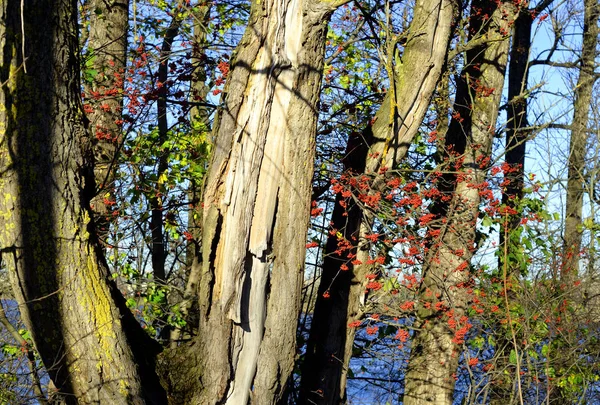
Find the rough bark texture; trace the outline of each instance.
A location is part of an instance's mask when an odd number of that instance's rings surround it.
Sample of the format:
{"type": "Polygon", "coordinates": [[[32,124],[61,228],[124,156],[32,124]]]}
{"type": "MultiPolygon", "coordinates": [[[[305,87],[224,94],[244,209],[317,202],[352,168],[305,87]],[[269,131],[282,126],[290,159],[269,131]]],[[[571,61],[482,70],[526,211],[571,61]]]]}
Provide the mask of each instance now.
{"type": "Polygon", "coordinates": [[[443,213],[447,221],[441,229],[439,240],[431,245],[424,262],[423,277],[416,323],[416,330],[411,343],[412,350],[405,381],[404,405],[437,404],[452,404],[455,381],[452,375],[457,370],[460,339],[459,329],[465,326],[464,317],[469,297],[465,285],[470,279],[469,262],[474,248],[475,228],[480,200],[479,191],[474,185],[484,182],[486,167],[480,165],[482,157],[489,156],[501,97],[505,71],[508,57],[510,23],[515,21],[514,4],[474,1],[471,8],[470,37],[483,33],[491,41],[467,51],[465,66],[458,85],[455,106],[455,116],[446,135],[446,147],[447,155],[463,159],[460,176],[452,178],[452,199],[447,207],[438,207],[437,212],[443,213]],[[438,302],[449,312],[435,311],[435,307],[438,302]],[[457,325],[451,326],[448,317],[457,320],[457,325]],[[494,90],[489,94],[482,92],[483,88],[494,90]],[[482,20],[482,15],[490,15],[490,20],[482,20]],[[425,307],[425,303],[430,303],[430,308],[425,307]]]}
{"type": "Polygon", "coordinates": [[[305,243],[309,218],[317,108],[323,65],[323,56],[328,18],[339,2],[306,2],[302,0],[253,1],[249,24],[231,64],[224,107],[215,125],[213,156],[204,187],[202,238],[202,256],[199,292],[200,334],[189,352],[195,355],[197,375],[189,374],[188,383],[202,385],[189,397],[183,396],[176,400],[188,403],[215,404],[277,403],[281,398],[295,359],[295,337],[303,275],[305,243]]]}
{"type": "Polygon", "coordinates": [[[85,65],[90,74],[84,74],[84,91],[86,102],[91,109],[87,116],[90,122],[89,128],[94,138],[95,176],[97,183],[96,197],[92,200],[98,236],[101,241],[105,241],[109,230],[110,218],[110,206],[105,203],[113,198],[115,157],[118,145],[122,138],[121,129],[124,76],[126,64],[129,5],[129,0],[91,0],[88,5],[89,15],[89,29],[87,45],[88,53],[85,65]]]}
{"type": "Polygon", "coordinates": [[[153,371],[154,350],[146,345],[145,335],[125,305],[123,298],[111,282],[101,252],[94,240],[89,200],[94,192],[91,141],[86,131],[80,96],[76,1],[2,1],[0,10],[2,46],[0,108],[0,188],[3,196],[0,200],[1,229],[0,242],[4,261],[11,274],[11,283],[24,320],[54,384],[65,394],[65,403],[95,403],[126,404],[163,403],[166,399],[153,371]]]}
{"type": "Polygon", "coordinates": [[[579,254],[581,250],[582,236],[582,210],[583,206],[585,159],[588,131],[589,111],[594,84],[598,76],[594,73],[597,43],[599,34],[598,23],[600,8],[595,0],[584,0],[584,19],[583,44],[578,81],[575,90],[574,113],[571,129],[568,164],[568,173],[565,220],[563,261],[561,272],[561,281],[569,285],[578,277],[579,263],[579,254]]]}
{"type": "MultiPolygon", "coordinates": [[[[429,106],[429,102],[439,80],[446,58],[453,20],[458,9],[458,4],[452,1],[423,0],[416,2],[412,21],[408,32],[401,65],[395,66],[394,80],[375,118],[375,122],[364,131],[362,139],[349,139],[345,168],[355,174],[366,172],[374,177],[373,183],[378,183],[380,168],[393,168],[406,154],[429,106]]],[[[361,317],[361,296],[364,292],[363,284],[368,270],[367,266],[359,266],[340,273],[340,265],[347,261],[334,253],[337,249],[337,236],[330,236],[327,241],[321,281],[316,303],[302,376],[301,403],[333,404],[344,403],[348,367],[356,329],[347,327],[348,323],[361,317]],[[331,298],[324,298],[323,294],[328,290],[331,298]]],[[[362,209],[350,201],[346,217],[338,198],[332,217],[333,224],[349,240],[371,232],[371,222],[364,219],[362,209]]],[[[363,243],[358,255],[368,255],[368,245],[363,243]]]]}

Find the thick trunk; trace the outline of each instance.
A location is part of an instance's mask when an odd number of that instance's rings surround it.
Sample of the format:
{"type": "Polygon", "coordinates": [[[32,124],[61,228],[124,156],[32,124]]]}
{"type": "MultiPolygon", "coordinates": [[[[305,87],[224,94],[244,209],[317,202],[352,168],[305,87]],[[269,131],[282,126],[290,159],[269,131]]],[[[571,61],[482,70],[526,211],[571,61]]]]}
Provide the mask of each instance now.
{"type": "Polygon", "coordinates": [[[166,399],[152,368],[155,351],[146,346],[145,335],[125,305],[123,298],[111,282],[101,251],[94,239],[89,200],[94,193],[91,140],[86,132],[80,97],[77,33],[76,2],[52,1],[23,2],[4,1],[0,10],[3,43],[0,99],[2,124],[0,156],[2,198],[0,208],[3,223],[0,241],[4,260],[11,274],[11,283],[24,320],[53,382],[65,395],[65,402],[126,404],[163,403],[166,399]]]}
{"type": "MultiPolygon", "coordinates": [[[[346,169],[355,174],[366,172],[373,177],[373,184],[379,183],[384,177],[379,173],[381,168],[391,169],[404,158],[429,106],[429,102],[439,80],[447,53],[452,24],[459,6],[453,1],[437,0],[423,0],[416,3],[402,58],[402,63],[394,67],[393,81],[373,124],[364,131],[362,141],[369,144],[369,149],[359,140],[349,140],[347,151],[352,153],[345,163],[346,169]]],[[[349,322],[362,318],[360,300],[364,290],[363,284],[368,270],[368,266],[357,266],[340,273],[340,265],[347,262],[346,252],[342,258],[334,253],[338,248],[337,235],[330,236],[326,246],[322,277],[312,322],[306,357],[302,375],[301,403],[336,404],[345,401],[345,388],[355,329],[347,326],[349,322]],[[326,290],[331,298],[323,297],[326,290]]],[[[366,221],[360,208],[350,201],[347,218],[338,198],[332,217],[333,225],[343,232],[344,238],[351,241],[361,235],[371,233],[371,221],[366,221]]],[[[359,250],[359,260],[368,255],[366,244],[361,242],[364,248],[359,250]]]]}
{"type": "MultiPolygon", "coordinates": [[[[502,90],[508,54],[510,25],[514,20],[515,12],[513,3],[501,3],[497,6],[494,2],[475,1],[472,6],[472,15],[469,24],[473,33],[484,33],[491,41],[467,52],[464,70],[457,91],[455,110],[461,116],[453,118],[446,136],[446,149],[459,158],[464,159],[460,170],[462,174],[452,179],[452,199],[447,207],[437,207],[436,212],[443,213],[447,221],[442,227],[438,242],[432,244],[425,260],[415,331],[411,345],[411,355],[405,381],[404,405],[437,404],[452,404],[455,381],[452,377],[458,366],[460,344],[468,327],[468,322],[465,318],[469,296],[465,285],[471,278],[469,263],[474,248],[475,228],[480,200],[479,190],[473,186],[483,183],[487,167],[480,165],[481,159],[490,153],[502,90]],[[486,22],[481,19],[484,14],[492,17],[486,22]]],[[[434,205],[444,205],[440,200],[434,205]]]]}
{"type": "Polygon", "coordinates": [[[94,138],[95,176],[97,183],[96,197],[92,200],[98,236],[101,241],[105,242],[109,232],[111,201],[113,197],[115,158],[117,148],[122,138],[121,132],[123,91],[126,62],[129,7],[129,0],[91,0],[88,5],[89,15],[89,31],[87,45],[88,53],[84,75],[84,94],[89,111],[87,116],[90,121],[90,129],[94,138]]]}
{"type": "Polygon", "coordinates": [[[227,82],[225,106],[216,123],[212,162],[205,182],[202,218],[202,257],[199,280],[199,328],[202,332],[193,346],[198,375],[187,379],[190,385],[200,383],[191,396],[180,398],[187,403],[217,404],[246,404],[250,399],[257,404],[277,403],[281,398],[295,359],[295,335],[303,275],[306,235],[309,218],[314,141],[327,21],[339,2],[306,2],[302,0],[253,1],[249,24],[233,59],[227,82]]]}

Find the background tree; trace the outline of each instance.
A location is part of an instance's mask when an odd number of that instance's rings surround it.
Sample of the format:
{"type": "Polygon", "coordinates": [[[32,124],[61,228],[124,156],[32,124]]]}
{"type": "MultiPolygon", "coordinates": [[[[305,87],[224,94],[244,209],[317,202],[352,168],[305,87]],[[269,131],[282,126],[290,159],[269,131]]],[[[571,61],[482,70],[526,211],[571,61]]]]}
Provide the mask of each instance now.
{"type": "MultiPolygon", "coordinates": [[[[352,175],[364,173],[375,177],[374,184],[382,181],[379,176],[395,166],[405,155],[420,125],[444,65],[452,27],[452,22],[459,6],[453,2],[425,1],[415,3],[411,24],[406,32],[396,34],[390,25],[386,31],[385,58],[386,68],[391,84],[379,110],[362,134],[349,140],[346,149],[345,169],[352,175]],[[400,58],[397,54],[399,38],[403,38],[403,52],[400,58]],[[401,63],[394,64],[396,56],[401,59],[401,63]]],[[[355,330],[346,325],[361,318],[360,299],[367,270],[368,250],[364,245],[359,249],[367,254],[357,253],[355,246],[340,254],[335,252],[339,250],[339,239],[350,241],[350,246],[364,240],[364,234],[370,234],[373,224],[357,204],[351,203],[349,207],[341,200],[346,198],[339,194],[332,217],[332,223],[344,232],[340,239],[335,232],[329,237],[325,251],[325,260],[308,342],[303,374],[301,401],[321,403],[338,403],[345,400],[346,371],[351,356],[355,330]],[[366,266],[355,265],[349,256],[354,256],[366,266]]]]}

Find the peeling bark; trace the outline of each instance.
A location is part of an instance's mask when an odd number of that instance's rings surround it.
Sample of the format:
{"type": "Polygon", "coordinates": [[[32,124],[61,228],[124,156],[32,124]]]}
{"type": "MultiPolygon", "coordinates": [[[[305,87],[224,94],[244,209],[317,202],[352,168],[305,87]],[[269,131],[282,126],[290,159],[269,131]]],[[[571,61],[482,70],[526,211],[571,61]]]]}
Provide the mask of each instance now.
{"type": "Polygon", "coordinates": [[[64,395],[64,403],[163,404],[166,398],[154,372],[153,359],[157,351],[148,344],[147,337],[125,305],[123,298],[110,279],[102,252],[95,238],[89,202],[94,193],[92,144],[85,127],[80,95],[76,2],[41,0],[34,2],[3,1],[0,7],[2,37],[0,83],[0,187],[3,197],[0,201],[0,213],[3,223],[0,241],[4,261],[11,275],[11,283],[25,324],[30,331],[35,345],[53,382],[64,395]]]}
{"type": "Polygon", "coordinates": [[[191,396],[180,398],[185,403],[218,404],[277,403],[281,398],[295,358],[295,337],[304,264],[304,255],[310,208],[310,194],[314,155],[314,137],[318,112],[316,108],[322,76],[324,47],[329,16],[341,2],[306,2],[302,0],[253,1],[249,24],[232,61],[226,89],[225,105],[214,125],[214,152],[203,193],[201,265],[194,270],[199,272],[199,328],[202,332],[195,341],[191,350],[197,362],[196,375],[188,378],[189,384],[200,383],[191,396]]]}

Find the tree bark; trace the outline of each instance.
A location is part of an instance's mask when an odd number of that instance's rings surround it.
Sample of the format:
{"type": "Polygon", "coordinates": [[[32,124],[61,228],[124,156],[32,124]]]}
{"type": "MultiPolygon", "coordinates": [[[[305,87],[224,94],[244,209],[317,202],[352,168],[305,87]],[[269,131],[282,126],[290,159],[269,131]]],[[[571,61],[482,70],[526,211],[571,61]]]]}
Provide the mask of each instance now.
{"type": "Polygon", "coordinates": [[[510,41],[507,34],[516,16],[515,6],[510,2],[497,3],[484,1],[474,1],[471,7],[470,28],[470,40],[478,32],[491,40],[466,52],[465,66],[458,85],[455,106],[455,113],[446,136],[446,156],[452,156],[449,152],[463,160],[459,175],[450,180],[452,199],[447,207],[439,207],[445,203],[439,201],[435,203],[434,212],[443,214],[447,221],[442,227],[439,239],[431,245],[424,261],[423,278],[419,298],[415,332],[411,344],[411,355],[405,381],[404,405],[452,404],[455,381],[452,375],[456,372],[462,333],[468,330],[468,322],[465,318],[469,297],[465,284],[470,281],[469,263],[474,249],[475,229],[480,199],[479,190],[472,185],[481,184],[485,178],[486,166],[480,164],[482,157],[489,156],[501,97],[510,41]],[[456,324],[447,321],[452,318],[456,324]],[[484,16],[491,17],[484,21],[484,16]]]}
{"type": "Polygon", "coordinates": [[[89,15],[89,31],[87,45],[89,53],[85,69],[92,73],[84,74],[84,97],[89,109],[87,116],[90,122],[89,127],[94,137],[95,177],[98,183],[96,193],[91,203],[94,210],[98,237],[103,243],[107,240],[110,223],[110,201],[114,199],[114,177],[117,149],[122,139],[122,109],[127,50],[127,38],[129,23],[129,0],[91,0],[88,5],[89,15]]]}
{"type": "Polygon", "coordinates": [[[0,74],[1,90],[0,186],[3,197],[0,202],[0,212],[3,223],[0,241],[4,261],[11,274],[11,283],[25,324],[30,331],[36,347],[54,383],[64,395],[65,403],[163,404],[166,398],[152,367],[157,348],[149,346],[147,337],[125,305],[124,299],[111,281],[102,252],[96,240],[89,202],[94,193],[92,142],[85,128],[80,96],[77,12],[76,1],[3,1],[0,9],[3,65],[0,74]]]}
{"type": "Polygon", "coordinates": [[[181,391],[192,392],[191,396],[182,395],[178,400],[184,403],[221,404],[272,404],[280,401],[295,360],[296,329],[303,275],[305,248],[309,216],[318,99],[324,60],[324,47],[329,16],[343,1],[270,0],[253,2],[248,26],[232,61],[227,83],[225,105],[214,125],[213,159],[205,181],[202,218],[202,261],[192,271],[199,271],[199,334],[188,354],[195,366],[181,391]]]}
{"type": "MultiPolygon", "coordinates": [[[[454,1],[422,0],[416,2],[412,21],[408,33],[401,64],[389,68],[394,69],[392,84],[372,124],[363,132],[362,137],[349,140],[345,168],[352,174],[368,173],[375,185],[383,179],[379,169],[395,167],[405,156],[429,106],[429,102],[438,82],[446,59],[453,21],[458,11],[458,4],[454,1]]],[[[327,241],[319,291],[311,324],[311,328],[302,375],[300,403],[336,404],[345,402],[347,373],[356,328],[348,328],[348,323],[361,318],[361,297],[364,293],[364,280],[369,268],[365,265],[355,267],[347,263],[349,270],[340,272],[340,265],[347,262],[346,254],[342,257],[334,252],[338,249],[338,237],[332,234],[327,241]],[[327,290],[329,298],[323,296],[327,290]]],[[[348,241],[362,240],[358,259],[367,262],[368,249],[362,236],[371,232],[371,224],[362,209],[350,200],[347,210],[339,204],[340,200],[338,195],[332,218],[334,225],[348,241]]],[[[394,44],[389,56],[393,56],[394,44]]]]}
{"type": "Polygon", "coordinates": [[[584,18],[583,41],[580,70],[575,92],[574,111],[569,149],[567,190],[565,220],[563,261],[560,276],[561,282],[570,287],[578,277],[579,263],[579,254],[581,250],[582,236],[582,216],[585,175],[585,160],[588,131],[589,111],[594,86],[597,76],[594,72],[599,30],[598,25],[598,20],[600,13],[600,7],[594,0],[584,0],[584,18]]]}
{"type": "MultiPolygon", "coordinates": [[[[582,247],[583,225],[582,217],[586,178],[586,156],[589,133],[588,127],[590,106],[592,102],[594,84],[598,77],[595,72],[599,30],[598,23],[600,16],[600,6],[596,0],[584,0],[584,9],[583,42],[580,62],[578,82],[574,90],[575,94],[573,120],[571,126],[571,132],[568,161],[568,178],[567,182],[563,255],[559,278],[561,298],[572,302],[576,295],[574,285],[579,276],[579,260],[582,247]]],[[[566,380],[572,360],[558,350],[552,364],[557,371],[557,379],[566,380]]],[[[574,393],[558,385],[549,393],[551,402],[561,405],[574,403],[574,393]]],[[[569,314],[565,312],[562,322],[568,326],[569,314]]],[[[565,335],[565,339],[576,338],[565,335]]],[[[571,344],[578,345],[574,340],[571,344]]]]}

